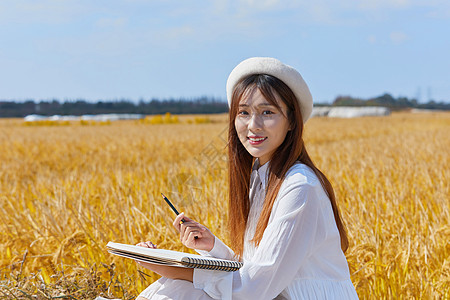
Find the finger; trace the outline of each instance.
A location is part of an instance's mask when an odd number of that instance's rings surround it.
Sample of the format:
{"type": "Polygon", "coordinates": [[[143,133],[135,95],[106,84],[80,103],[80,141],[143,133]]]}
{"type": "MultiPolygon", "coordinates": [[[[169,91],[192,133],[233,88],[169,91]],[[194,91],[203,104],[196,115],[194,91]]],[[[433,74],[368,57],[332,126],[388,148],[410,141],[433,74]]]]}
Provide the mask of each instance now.
{"type": "Polygon", "coordinates": [[[180,225],[180,239],[183,244],[186,244],[188,241],[190,232],[200,232],[198,225],[194,223],[190,222],[188,223],[184,223],[180,225]]]}
{"type": "Polygon", "coordinates": [[[135,245],[137,246],[151,248],[157,248],[155,247],[157,246],[150,241],[146,241],[148,242],[141,242],[135,245]]]}
{"type": "Polygon", "coordinates": [[[199,227],[198,226],[199,224],[195,222],[191,222],[185,221],[183,223],[183,219],[187,218],[186,217],[182,218],[180,223],[179,225],[180,237],[185,235],[186,234],[186,230],[192,230],[199,227]]]}
{"type": "Polygon", "coordinates": [[[185,236],[187,241],[188,240],[190,239],[190,236],[194,236],[195,239],[203,237],[202,233],[198,230],[186,230],[185,236]]]}
{"type": "Polygon", "coordinates": [[[182,223],[182,219],[184,218],[184,214],[183,212],[181,213],[174,219],[173,225],[179,232],[180,230],[180,226],[182,223]]]}
{"type": "Polygon", "coordinates": [[[187,223],[183,223],[185,224],[181,225],[186,227],[186,230],[193,231],[205,232],[207,229],[206,227],[198,223],[194,222],[191,222],[187,223]]]}
{"type": "Polygon", "coordinates": [[[196,236],[194,236],[194,239],[197,239],[203,237],[202,231],[203,232],[207,231],[206,230],[206,229],[205,227],[201,227],[200,229],[200,233],[196,236]]]}
{"type": "Polygon", "coordinates": [[[202,226],[199,228],[200,232],[198,235],[194,236],[194,239],[202,238],[203,236],[202,232],[205,232],[206,231],[206,227],[202,226]]]}
{"type": "Polygon", "coordinates": [[[197,231],[193,231],[191,232],[190,232],[187,239],[189,243],[192,243],[190,244],[195,245],[197,241],[203,237],[201,233],[197,231]]]}
{"type": "Polygon", "coordinates": [[[180,224],[179,227],[180,239],[183,244],[185,241],[185,235],[187,227],[186,224],[182,223],[184,224],[180,224]]]}
{"type": "Polygon", "coordinates": [[[186,222],[196,222],[194,220],[186,216],[185,217],[183,212],[182,215],[183,213],[183,218],[185,221],[186,222]]]}
{"type": "Polygon", "coordinates": [[[154,244],[150,241],[149,241],[144,244],[146,244],[148,248],[156,249],[156,245],[154,244]]]}
{"type": "Polygon", "coordinates": [[[204,230],[203,226],[202,226],[197,223],[195,224],[189,224],[187,225],[183,224],[183,226],[186,226],[186,230],[184,231],[184,235],[186,238],[186,240],[189,240],[189,236],[193,235],[194,237],[194,239],[199,239],[198,238],[203,236],[202,233],[204,230]]]}

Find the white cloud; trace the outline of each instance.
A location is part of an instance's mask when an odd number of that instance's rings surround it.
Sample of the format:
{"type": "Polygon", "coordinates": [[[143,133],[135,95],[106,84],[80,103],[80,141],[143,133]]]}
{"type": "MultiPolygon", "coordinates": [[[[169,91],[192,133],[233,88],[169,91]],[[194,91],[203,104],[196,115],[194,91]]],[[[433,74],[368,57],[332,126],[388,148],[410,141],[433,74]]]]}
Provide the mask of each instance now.
{"type": "Polygon", "coordinates": [[[392,31],[389,36],[391,41],[395,44],[401,44],[408,40],[409,38],[404,32],[400,31],[392,31]]]}
{"type": "Polygon", "coordinates": [[[426,14],[427,17],[435,19],[450,19],[450,7],[444,7],[442,8],[433,10],[426,14]]]}
{"type": "Polygon", "coordinates": [[[188,25],[184,25],[182,26],[176,27],[172,27],[164,30],[158,34],[158,38],[165,41],[166,42],[172,41],[172,42],[180,39],[189,38],[189,36],[193,35],[195,32],[194,28],[188,25]]]}
{"type": "MultiPolygon", "coordinates": [[[[342,0],[338,2],[327,0],[224,0],[202,1],[194,0],[183,2],[171,0],[109,0],[108,4],[85,0],[0,0],[0,24],[6,22],[19,22],[33,25],[39,23],[68,24],[68,30],[49,36],[44,36],[40,44],[42,48],[48,42],[61,40],[61,34],[70,44],[74,44],[95,45],[101,41],[117,50],[118,43],[128,51],[128,45],[142,45],[142,40],[149,41],[155,45],[178,45],[189,39],[193,42],[208,42],[232,35],[244,38],[254,38],[287,32],[293,27],[304,29],[316,24],[353,26],[373,21],[380,22],[386,12],[429,3],[427,7],[437,7],[449,0],[342,0]]],[[[367,36],[370,32],[365,33],[367,41],[372,44],[385,42],[400,44],[410,39],[405,33],[397,31],[383,37],[381,33],[376,36],[367,36]]]]}
{"type": "Polygon", "coordinates": [[[375,35],[369,35],[367,38],[368,42],[371,44],[375,44],[377,41],[377,39],[375,35]]]}
{"type": "Polygon", "coordinates": [[[283,2],[279,0],[239,0],[237,1],[239,6],[245,6],[249,8],[259,10],[278,9],[282,9],[290,5],[292,1],[285,1],[283,2]]]}
{"type": "Polygon", "coordinates": [[[125,17],[111,18],[103,17],[99,19],[98,19],[94,26],[101,27],[123,27],[127,24],[128,20],[129,19],[125,17]]]}
{"type": "Polygon", "coordinates": [[[361,1],[352,1],[357,7],[363,10],[377,10],[391,8],[405,8],[412,5],[412,2],[409,0],[365,0],[361,1]]]}
{"type": "Polygon", "coordinates": [[[330,6],[325,4],[326,3],[322,3],[314,2],[316,3],[312,3],[312,5],[307,8],[308,10],[308,15],[313,18],[313,21],[321,23],[335,23],[336,21],[336,17],[335,12],[330,6]]]}
{"type": "Polygon", "coordinates": [[[71,21],[78,16],[88,14],[92,10],[92,6],[88,3],[81,3],[84,1],[67,0],[63,1],[51,0],[29,1],[25,0],[4,0],[0,5],[0,23],[5,23],[9,22],[27,24],[39,23],[50,24],[66,23],[71,21]]]}

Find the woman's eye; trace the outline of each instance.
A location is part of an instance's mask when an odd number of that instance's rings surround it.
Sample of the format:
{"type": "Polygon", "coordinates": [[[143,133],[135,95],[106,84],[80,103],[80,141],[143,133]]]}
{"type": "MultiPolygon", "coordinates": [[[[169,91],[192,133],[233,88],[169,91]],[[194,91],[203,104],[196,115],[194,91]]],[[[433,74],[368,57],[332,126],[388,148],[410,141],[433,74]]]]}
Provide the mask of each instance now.
{"type": "Polygon", "coordinates": [[[263,111],[264,116],[265,115],[274,114],[274,112],[269,110],[264,110],[266,111],[263,111]]]}
{"type": "Polygon", "coordinates": [[[239,110],[238,115],[248,115],[248,112],[246,111],[240,111],[239,110]]]}

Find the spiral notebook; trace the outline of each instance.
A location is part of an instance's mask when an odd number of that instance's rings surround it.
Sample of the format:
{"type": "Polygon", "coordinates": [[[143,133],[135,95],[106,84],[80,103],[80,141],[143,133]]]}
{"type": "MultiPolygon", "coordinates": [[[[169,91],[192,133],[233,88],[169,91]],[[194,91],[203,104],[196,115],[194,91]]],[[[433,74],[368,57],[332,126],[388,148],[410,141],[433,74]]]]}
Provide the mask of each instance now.
{"type": "Polygon", "coordinates": [[[131,245],[109,242],[106,246],[109,252],[116,255],[144,262],[157,264],[190,268],[194,268],[214,270],[225,271],[235,271],[242,267],[242,262],[207,257],[188,253],[162,249],[154,249],[131,245]]]}

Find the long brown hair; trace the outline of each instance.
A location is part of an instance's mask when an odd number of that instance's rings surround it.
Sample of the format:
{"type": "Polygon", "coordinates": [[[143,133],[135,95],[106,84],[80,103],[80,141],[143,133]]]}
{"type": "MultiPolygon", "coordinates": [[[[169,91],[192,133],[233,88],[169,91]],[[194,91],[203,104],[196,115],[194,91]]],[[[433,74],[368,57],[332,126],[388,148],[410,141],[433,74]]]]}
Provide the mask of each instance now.
{"type": "Polygon", "coordinates": [[[288,113],[287,117],[290,124],[290,129],[287,133],[284,141],[275,151],[270,161],[267,189],[263,207],[253,239],[254,244],[258,245],[267,226],[274,203],[286,174],[296,161],[299,161],[312,169],[320,181],[331,202],[336,224],[340,234],[341,248],[345,253],[348,247],[348,239],[345,227],[340,215],[332,185],[326,177],[313,163],[306,150],[303,139],[303,121],[298,101],[289,87],[280,80],[273,76],[262,74],[255,74],[247,77],[238,82],[233,90],[229,116],[228,160],[229,166],[229,224],[232,246],[237,256],[242,256],[244,245],[244,235],[250,208],[249,193],[249,187],[252,165],[254,160],[239,140],[235,126],[235,119],[237,115],[240,100],[257,88],[267,100],[281,110],[277,98],[281,99],[286,105],[288,113]]]}

